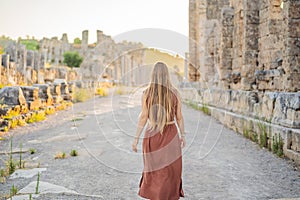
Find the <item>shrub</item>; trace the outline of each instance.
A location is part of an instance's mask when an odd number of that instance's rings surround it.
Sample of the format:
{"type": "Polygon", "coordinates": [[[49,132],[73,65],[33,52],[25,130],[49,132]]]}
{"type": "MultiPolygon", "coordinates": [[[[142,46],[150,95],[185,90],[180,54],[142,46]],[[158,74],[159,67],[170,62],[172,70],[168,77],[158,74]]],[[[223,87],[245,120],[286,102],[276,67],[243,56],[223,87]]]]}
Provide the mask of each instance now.
{"type": "Polygon", "coordinates": [[[66,157],[66,153],[64,152],[60,152],[56,154],[54,158],[57,159],[65,159],[66,157]]]}
{"type": "Polygon", "coordinates": [[[51,106],[48,106],[45,110],[45,114],[48,115],[54,114],[55,112],[55,108],[51,106]]]}
{"type": "Polygon", "coordinates": [[[105,87],[100,87],[96,89],[96,95],[103,96],[108,96],[107,88],[105,87]]]}
{"type": "Polygon", "coordinates": [[[72,68],[75,67],[77,68],[80,67],[81,63],[83,62],[83,58],[80,56],[78,52],[66,52],[62,55],[64,56],[64,60],[63,62],[68,66],[72,68]]]}
{"type": "Polygon", "coordinates": [[[117,95],[123,95],[124,93],[124,92],[122,87],[118,87],[115,92],[117,95]]]}
{"type": "Polygon", "coordinates": [[[78,152],[77,151],[73,149],[72,151],[71,149],[70,156],[74,157],[77,156],[78,156],[78,152]]]}
{"type": "Polygon", "coordinates": [[[39,50],[39,44],[37,40],[31,39],[24,39],[20,41],[20,43],[25,45],[27,50],[39,50]]]}
{"type": "Polygon", "coordinates": [[[29,149],[30,154],[35,154],[36,153],[36,149],[32,148],[29,149]]]}
{"type": "Polygon", "coordinates": [[[11,128],[15,128],[18,124],[18,120],[16,119],[12,119],[11,122],[11,128]]]}
{"type": "Polygon", "coordinates": [[[80,88],[76,88],[75,90],[74,97],[73,101],[76,102],[83,102],[91,98],[92,98],[93,94],[89,89],[80,88]]]}
{"type": "Polygon", "coordinates": [[[25,120],[23,119],[18,119],[18,125],[21,126],[25,126],[26,124],[25,120]]]}
{"type": "Polygon", "coordinates": [[[42,121],[46,119],[45,112],[34,112],[29,119],[28,118],[26,122],[29,123],[38,122],[42,121]]]}

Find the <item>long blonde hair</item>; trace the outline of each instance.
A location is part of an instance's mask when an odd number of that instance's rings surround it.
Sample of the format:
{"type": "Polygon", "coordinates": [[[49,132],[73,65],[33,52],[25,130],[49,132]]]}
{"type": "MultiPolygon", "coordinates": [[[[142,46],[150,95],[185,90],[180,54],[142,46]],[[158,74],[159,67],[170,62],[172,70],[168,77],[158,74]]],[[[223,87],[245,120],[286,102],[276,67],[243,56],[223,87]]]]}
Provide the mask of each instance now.
{"type": "Polygon", "coordinates": [[[151,80],[148,87],[145,91],[146,100],[146,104],[149,111],[149,126],[150,130],[155,131],[160,131],[161,135],[163,132],[163,130],[167,122],[174,121],[171,118],[172,101],[172,97],[174,94],[174,88],[171,83],[168,68],[166,64],[162,62],[157,62],[154,66],[151,76],[151,80]]]}

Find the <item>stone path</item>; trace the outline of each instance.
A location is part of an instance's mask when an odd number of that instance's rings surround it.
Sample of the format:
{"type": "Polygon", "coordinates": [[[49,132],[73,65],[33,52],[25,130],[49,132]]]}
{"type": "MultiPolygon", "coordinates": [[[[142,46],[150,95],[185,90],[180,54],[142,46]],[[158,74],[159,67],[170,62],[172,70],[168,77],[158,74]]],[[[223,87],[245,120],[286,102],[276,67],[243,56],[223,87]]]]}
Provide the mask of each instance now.
{"type": "MultiPolygon", "coordinates": [[[[21,142],[24,148],[36,148],[36,153],[32,155],[24,154],[24,158],[28,167],[36,167],[39,163],[41,168],[40,183],[40,194],[32,199],[103,199],[107,200],[120,199],[129,200],[140,199],[137,194],[142,168],[141,141],[138,154],[132,152],[130,148],[140,110],[140,91],[128,96],[118,96],[103,98],[96,98],[84,103],[75,104],[73,108],[48,117],[46,121],[37,124],[33,124],[12,131],[14,148],[18,147],[21,142]],[[67,156],[65,159],[54,159],[55,154],[59,152],[66,152],[67,156]],[[74,148],[79,152],[79,157],[70,157],[69,152],[74,148]]],[[[272,199],[300,197],[300,174],[289,161],[277,157],[271,153],[232,131],[225,128],[214,119],[184,105],[183,110],[187,135],[187,146],[184,150],[183,186],[187,200],[210,199],[272,199]]],[[[28,199],[28,193],[34,193],[37,177],[35,176],[9,178],[5,184],[0,184],[0,196],[8,194],[13,183],[25,196],[13,199],[28,199]]],[[[0,151],[9,150],[9,141],[0,141],[0,151]]],[[[3,161],[8,157],[1,155],[0,166],[3,167],[3,161]]],[[[18,153],[13,158],[18,159],[18,153]]]]}

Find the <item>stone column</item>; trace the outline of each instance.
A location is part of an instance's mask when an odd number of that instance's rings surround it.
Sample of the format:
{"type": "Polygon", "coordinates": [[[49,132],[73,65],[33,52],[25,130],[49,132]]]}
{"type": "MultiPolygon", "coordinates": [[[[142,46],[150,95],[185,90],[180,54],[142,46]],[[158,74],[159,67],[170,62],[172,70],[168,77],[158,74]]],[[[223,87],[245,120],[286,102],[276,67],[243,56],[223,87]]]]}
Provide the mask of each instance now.
{"type": "Polygon", "coordinates": [[[61,40],[62,45],[61,49],[61,53],[60,58],[62,62],[63,60],[63,54],[67,51],[69,50],[69,46],[68,37],[66,33],[64,33],[61,40]]]}
{"type": "Polygon", "coordinates": [[[251,90],[253,85],[255,84],[255,75],[254,77],[255,69],[257,64],[258,50],[259,25],[259,6],[260,0],[243,0],[243,6],[244,10],[240,11],[242,12],[243,28],[242,52],[242,58],[241,81],[241,89],[246,90],[251,90]]]}
{"type": "Polygon", "coordinates": [[[37,56],[38,56],[38,63],[35,69],[37,70],[37,83],[39,84],[44,82],[44,80],[41,80],[41,74],[40,69],[41,71],[41,67],[43,64],[43,60],[42,58],[43,50],[40,49],[37,56]]]}
{"type": "Polygon", "coordinates": [[[104,36],[103,31],[99,30],[97,30],[97,44],[99,44],[104,41],[104,36]]]}
{"type": "Polygon", "coordinates": [[[32,68],[35,64],[35,60],[34,51],[30,50],[28,50],[27,53],[27,59],[26,60],[27,66],[32,66],[32,68]]]}
{"type": "Polygon", "coordinates": [[[284,85],[284,90],[289,91],[295,91],[295,92],[300,90],[300,47],[299,43],[300,33],[300,0],[283,0],[283,11],[285,19],[284,22],[285,29],[284,30],[284,39],[285,37],[284,46],[285,46],[284,50],[283,65],[286,76],[282,84],[284,85]]]}
{"type": "Polygon", "coordinates": [[[134,85],[135,81],[135,58],[133,54],[130,59],[130,83],[129,81],[130,86],[134,86],[135,84],[134,85]]]}
{"type": "Polygon", "coordinates": [[[120,79],[121,77],[121,82],[124,86],[125,84],[125,57],[123,54],[120,58],[121,60],[120,65],[121,63],[121,76],[120,79]]]}
{"type": "Polygon", "coordinates": [[[220,81],[219,85],[221,88],[228,89],[230,88],[232,68],[232,64],[233,44],[233,33],[234,25],[233,21],[234,15],[234,9],[230,7],[227,7],[222,9],[221,16],[221,34],[220,55],[220,62],[219,75],[220,81]]]}
{"type": "Polygon", "coordinates": [[[61,39],[63,43],[68,43],[68,38],[67,33],[65,33],[62,35],[62,39],[61,39]]]}
{"type": "Polygon", "coordinates": [[[6,67],[6,72],[8,73],[6,73],[7,79],[8,80],[9,80],[10,74],[10,55],[6,54],[4,66],[6,67]],[[5,65],[6,63],[6,66],[5,65]]]}
{"type": "Polygon", "coordinates": [[[85,55],[88,48],[88,30],[84,30],[82,33],[82,38],[81,47],[84,55],[85,55]]]}
{"type": "Polygon", "coordinates": [[[283,90],[283,86],[282,82],[278,68],[281,68],[283,56],[283,47],[284,43],[282,27],[283,27],[283,18],[281,4],[281,0],[274,0],[270,1],[260,1],[259,14],[259,18],[260,23],[259,28],[259,46],[258,44],[259,52],[257,62],[256,71],[256,75],[260,73],[260,77],[256,77],[256,85],[259,90],[283,90]],[[263,74],[271,74],[265,77],[263,74]],[[272,74],[276,74],[276,76],[271,75],[272,74]]]}
{"type": "Polygon", "coordinates": [[[199,81],[200,76],[199,71],[200,66],[199,62],[200,52],[199,51],[200,34],[199,32],[201,31],[200,26],[200,17],[202,21],[206,20],[206,9],[205,4],[206,6],[206,0],[205,1],[197,0],[189,0],[189,52],[190,56],[189,69],[189,80],[192,81],[199,81]]]}
{"type": "MultiPolygon", "coordinates": [[[[231,5],[234,9],[234,16],[233,20],[234,26],[232,37],[234,38],[233,40],[232,49],[233,47],[232,56],[232,73],[236,74],[240,74],[243,62],[242,59],[243,46],[244,36],[244,23],[243,19],[244,15],[243,6],[243,1],[245,0],[231,0],[231,5]]],[[[234,89],[240,89],[240,83],[239,79],[236,78],[234,84],[231,84],[231,88],[234,89]]]]}
{"type": "Polygon", "coordinates": [[[184,78],[183,82],[186,83],[188,82],[188,73],[189,59],[189,53],[187,52],[185,52],[184,68],[184,78]]]}
{"type": "Polygon", "coordinates": [[[125,76],[126,78],[125,83],[128,87],[130,84],[130,80],[131,82],[130,78],[131,70],[130,72],[131,66],[131,58],[129,56],[125,56],[126,63],[125,66],[126,66],[125,69],[125,76]]]}

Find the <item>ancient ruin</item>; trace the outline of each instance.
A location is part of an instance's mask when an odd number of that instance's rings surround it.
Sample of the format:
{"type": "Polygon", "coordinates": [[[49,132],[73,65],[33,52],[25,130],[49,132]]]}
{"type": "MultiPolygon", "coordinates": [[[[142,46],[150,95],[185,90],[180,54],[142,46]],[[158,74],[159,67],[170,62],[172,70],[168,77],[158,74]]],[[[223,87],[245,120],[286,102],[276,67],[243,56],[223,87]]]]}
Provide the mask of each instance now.
{"type": "Polygon", "coordinates": [[[199,92],[199,101],[212,110],[211,114],[227,126],[245,135],[253,135],[257,143],[262,143],[264,138],[267,142],[265,146],[271,149],[277,137],[283,138],[283,154],[300,164],[300,57],[300,47],[299,43],[300,35],[300,1],[294,0],[190,0],[190,38],[189,77],[199,92]]]}
{"type": "Polygon", "coordinates": [[[97,42],[93,44],[89,44],[88,37],[88,31],[83,31],[81,43],[77,44],[69,43],[67,34],[64,34],[60,40],[56,37],[50,39],[44,38],[38,42],[38,46],[37,50],[28,50],[25,45],[21,43],[21,38],[17,41],[9,40],[5,40],[1,43],[4,47],[5,54],[0,55],[0,78],[1,88],[0,93],[1,105],[0,112],[1,110],[0,129],[5,132],[10,128],[23,121],[29,122],[33,115],[40,115],[42,119],[44,115],[50,113],[54,110],[60,110],[66,107],[72,101],[74,96],[75,86],[82,88],[92,88],[97,89],[104,78],[113,82],[125,85],[133,85],[136,83],[135,78],[136,73],[131,70],[135,67],[143,64],[144,54],[143,44],[139,43],[134,43],[125,41],[121,43],[117,43],[109,36],[98,30],[97,33],[97,42]],[[64,63],[64,52],[78,52],[84,59],[79,69],[66,67],[64,63]]]}
{"type": "MultiPolygon", "coordinates": [[[[50,38],[52,39],[44,38],[39,41],[39,48],[37,51],[27,50],[25,45],[20,44],[20,41],[14,42],[10,41],[5,46],[5,50],[6,54],[2,55],[1,80],[0,82],[5,85],[9,84],[13,85],[20,84],[42,84],[46,82],[53,82],[54,79],[64,79],[68,81],[80,80],[85,82],[96,81],[107,71],[112,75],[107,66],[114,63],[114,68],[125,68],[128,66],[142,64],[143,60],[143,45],[140,43],[134,43],[125,41],[121,43],[117,43],[109,36],[105,35],[102,31],[98,30],[97,33],[97,42],[93,44],[89,44],[88,37],[88,31],[83,31],[81,44],[77,44],[69,43],[67,34],[64,34],[60,40],[56,37],[50,38]],[[77,51],[84,59],[79,69],[74,69],[70,70],[64,67],[63,58],[63,54],[68,51],[77,51]],[[140,49],[141,51],[133,53],[129,53],[130,51],[140,49]]],[[[125,72],[121,70],[119,74],[115,73],[114,76],[119,75],[114,79],[121,79],[125,72]]]]}

